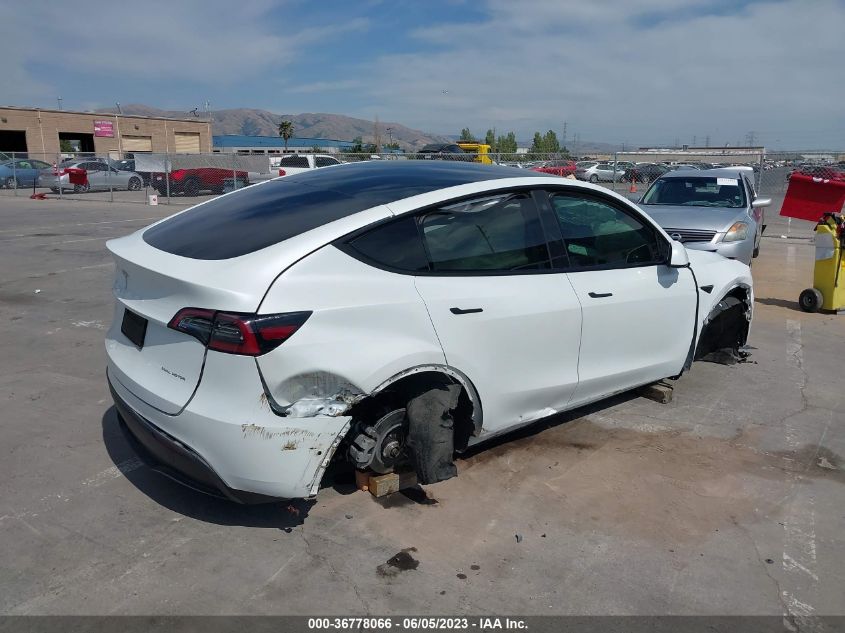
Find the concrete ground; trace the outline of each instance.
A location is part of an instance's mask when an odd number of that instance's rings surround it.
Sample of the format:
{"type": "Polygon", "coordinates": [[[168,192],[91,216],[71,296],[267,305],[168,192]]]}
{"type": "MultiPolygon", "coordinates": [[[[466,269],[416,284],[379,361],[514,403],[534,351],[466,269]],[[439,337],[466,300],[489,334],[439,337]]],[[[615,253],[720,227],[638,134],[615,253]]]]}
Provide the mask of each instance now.
{"type": "Polygon", "coordinates": [[[320,492],[317,501],[242,508],[183,488],[140,465],[120,434],[104,377],[103,335],[111,315],[111,263],[103,244],[168,214],[168,207],[74,202],[0,197],[0,457],[0,613],[7,614],[748,614],[791,615],[798,621],[845,612],[845,459],[845,419],[841,373],[845,347],[845,316],[801,313],[795,299],[812,278],[813,252],[807,223],[789,229],[770,209],[770,227],[754,269],[757,299],[750,362],[729,367],[699,362],[676,384],[674,402],[664,406],[629,394],[543,422],[532,431],[478,450],[458,461],[459,477],[426,488],[425,494],[394,495],[384,502],[358,491],[342,472],[320,492]],[[397,566],[386,562],[404,550],[397,566]]]}

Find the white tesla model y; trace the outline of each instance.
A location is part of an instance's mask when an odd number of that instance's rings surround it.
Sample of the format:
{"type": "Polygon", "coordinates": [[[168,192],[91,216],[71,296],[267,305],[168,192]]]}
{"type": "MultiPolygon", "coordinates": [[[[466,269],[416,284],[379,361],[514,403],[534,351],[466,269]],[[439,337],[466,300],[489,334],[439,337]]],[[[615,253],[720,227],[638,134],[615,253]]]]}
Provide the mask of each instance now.
{"type": "Polygon", "coordinates": [[[453,452],[538,419],[683,372],[694,360],[720,350],[736,350],[747,341],[753,301],[750,268],[712,253],[687,250],[623,197],[598,186],[513,168],[449,161],[376,161],[325,168],[258,184],[198,205],[108,244],[116,262],[114,322],[107,336],[108,378],[122,427],[136,450],[151,466],[194,487],[244,503],[314,496],[330,460],[341,459],[384,473],[406,462],[425,484],[454,475],[453,452]]]}

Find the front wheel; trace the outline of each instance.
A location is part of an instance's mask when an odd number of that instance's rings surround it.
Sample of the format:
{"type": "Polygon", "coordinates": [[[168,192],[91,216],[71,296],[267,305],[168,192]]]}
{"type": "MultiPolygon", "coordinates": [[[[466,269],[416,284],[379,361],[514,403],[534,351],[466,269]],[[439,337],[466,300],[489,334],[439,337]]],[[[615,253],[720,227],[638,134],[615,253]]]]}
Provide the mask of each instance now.
{"type": "Polygon", "coordinates": [[[131,177],[128,183],[128,191],[139,191],[143,184],[141,179],[137,177],[131,177]]]}
{"type": "Polygon", "coordinates": [[[590,182],[594,184],[598,182],[598,176],[594,174],[590,176],[589,181],[590,182]]]}
{"type": "Polygon", "coordinates": [[[73,190],[74,193],[87,193],[90,189],[90,184],[86,183],[87,184],[78,185],[74,185],[73,190]]]}
{"type": "Polygon", "coordinates": [[[193,197],[198,195],[199,191],[199,183],[194,179],[190,179],[184,183],[184,195],[193,197]]]}
{"type": "Polygon", "coordinates": [[[823,295],[817,288],[808,288],[801,292],[799,299],[799,306],[804,312],[815,313],[819,311],[823,302],[823,295]]]}
{"type": "Polygon", "coordinates": [[[17,182],[15,177],[11,176],[7,178],[6,178],[4,182],[5,187],[8,189],[16,189],[17,187],[17,182]]]}

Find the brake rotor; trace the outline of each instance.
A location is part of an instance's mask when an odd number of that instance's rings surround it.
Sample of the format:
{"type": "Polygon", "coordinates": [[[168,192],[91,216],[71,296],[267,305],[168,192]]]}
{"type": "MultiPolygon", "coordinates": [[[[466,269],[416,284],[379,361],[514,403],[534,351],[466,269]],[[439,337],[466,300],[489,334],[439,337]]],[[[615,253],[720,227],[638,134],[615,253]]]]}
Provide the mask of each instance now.
{"type": "Polygon", "coordinates": [[[391,411],[380,418],[375,424],[364,427],[361,433],[354,443],[358,449],[355,455],[358,468],[367,467],[380,474],[391,473],[404,455],[407,436],[406,431],[406,412],[404,408],[391,411]],[[362,463],[361,454],[365,446],[369,463],[362,463]]]}

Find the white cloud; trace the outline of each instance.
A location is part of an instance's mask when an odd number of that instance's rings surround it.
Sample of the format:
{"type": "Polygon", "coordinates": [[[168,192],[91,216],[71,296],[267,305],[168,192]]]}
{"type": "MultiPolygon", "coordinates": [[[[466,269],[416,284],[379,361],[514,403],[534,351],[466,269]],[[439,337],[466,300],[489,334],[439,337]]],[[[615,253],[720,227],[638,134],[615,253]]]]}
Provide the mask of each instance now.
{"type": "MultiPolygon", "coordinates": [[[[102,79],[137,77],[141,82],[159,78],[163,81],[181,80],[187,83],[225,85],[260,76],[269,69],[280,69],[307,52],[307,46],[339,34],[365,30],[369,22],[360,18],[337,24],[280,32],[277,20],[268,20],[269,14],[292,10],[286,3],[260,0],[246,2],[187,0],[149,0],[142,5],[120,2],[107,3],[79,0],[71,5],[59,7],[53,4],[20,3],[6,7],[0,33],[5,49],[17,50],[11,62],[15,72],[37,85],[28,68],[37,63],[46,64],[67,76],[80,77],[87,73],[99,74],[102,79]]],[[[22,90],[16,84],[3,88],[11,100],[25,100],[38,92],[31,87],[22,90]]]]}
{"type": "Polygon", "coordinates": [[[837,0],[758,2],[725,14],[706,14],[712,2],[677,3],[673,0],[617,1],[564,3],[490,0],[488,20],[480,24],[436,24],[413,33],[428,49],[422,54],[381,56],[371,73],[372,99],[386,113],[402,112],[405,122],[438,132],[455,132],[468,124],[479,134],[492,125],[501,130],[516,129],[522,137],[536,129],[561,129],[564,120],[584,138],[631,143],[689,141],[711,134],[713,142],[734,142],[753,129],[764,142],[791,145],[806,143],[845,146],[845,128],[840,111],[845,98],[840,41],[845,28],[845,5],[837,0]]]}

